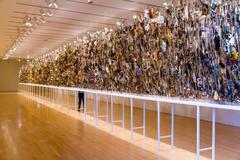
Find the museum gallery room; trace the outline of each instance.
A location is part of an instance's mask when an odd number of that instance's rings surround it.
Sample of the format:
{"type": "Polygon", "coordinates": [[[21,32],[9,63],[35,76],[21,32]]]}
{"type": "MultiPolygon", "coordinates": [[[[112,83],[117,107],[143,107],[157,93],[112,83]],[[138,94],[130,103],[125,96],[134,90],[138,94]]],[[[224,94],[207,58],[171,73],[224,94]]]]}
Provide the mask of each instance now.
{"type": "Polygon", "coordinates": [[[240,160],[240,6],[240,0],[0,0],[0,156],[0,160],[240,160]]]}

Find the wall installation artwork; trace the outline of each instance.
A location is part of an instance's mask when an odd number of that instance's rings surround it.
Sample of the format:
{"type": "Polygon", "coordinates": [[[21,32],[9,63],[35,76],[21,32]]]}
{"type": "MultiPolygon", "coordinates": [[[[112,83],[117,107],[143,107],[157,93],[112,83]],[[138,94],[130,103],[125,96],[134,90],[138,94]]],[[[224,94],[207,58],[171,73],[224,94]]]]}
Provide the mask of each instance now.
{"type": "Polygon", "coordinates": [[[81,39],[58,49],[51,53],[33,60],[23,67],[20,72],[20,82],[30,83],[74,87],[134,93],[187,98],[196,98],[201,99],[240,103],[240,57],[238,53],[240,48],[240,4],[239,0],[214,0],[180,1],[176,0],[174,4],[167,7],[161,12],[154,8],[148,9],[141,15],[133,16],[128,23],[124,22],[118,25],[116,29],[112,30],[106,29],[102,32],[87,34],[81,39]]]}

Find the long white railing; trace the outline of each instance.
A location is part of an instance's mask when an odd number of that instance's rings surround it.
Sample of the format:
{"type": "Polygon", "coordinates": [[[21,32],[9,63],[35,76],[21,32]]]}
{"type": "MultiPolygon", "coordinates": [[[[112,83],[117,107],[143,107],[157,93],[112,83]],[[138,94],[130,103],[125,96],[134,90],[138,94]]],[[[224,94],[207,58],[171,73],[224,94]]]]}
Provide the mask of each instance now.
{"type": "MultiPolygon", "coordinates": [[[[75,108],[77,105],[77,92],[84,92],[84,120],[86,120],[87,115],[86,94],[90,93],[95,95],[94,108],[94,116],[97,126],[99,117],[106,117],[106,122],[109,122],[108,109],[108,100],[110,95],[111,113],[111,130],[113,131],[115,123],[122,123],[122,127],[124,128],[124,98],[130,98],[130,127],[131,133],[130,138],[133,139],[134,130],[143,129],[143,135],[145,138],[146,126],[146,101],[153,101],[157,102],[157,125],[158,123],[157,131],[158,151],[160,151],[160,143],[161,139],[170,138],[172,148],[174,145],[174,116],[175,104],[181,104],[195,106],[197,111],[196,116],[197,121],[196,144],[196,159],[200,160],[200,153],[202,152],[212,150],[212,160],[216,160],[215,153],[215,148],[216,144],[215,140],[216,134],[216,109],[236,110],[240,112],[240,104],[220,104],[216,102],[211,102],[200,100],[184,99],[165,97],[158,96],[144,95],[125,93],[106,91],[89,89],[68,87],[63,87],[44,85],[33,84],[23,83],[19,83],[19,91],[35,96],[44,97],[47,93],[50,102],[59,104],[59,101],[55,102],[56,96],[57,91],[71,91],[75,93],[75,108]],[[203,148],[200,147],[200,111],[201,107],[205,107],[212,108],[212,142],[211,147],[203,148]],[[160,116],[161,104],[163,102],[172,104],[171,109],[171,135],[161,136],[160,116]],[[133,125],[133,119],[134,115],[133,110],[134,106],[133,101],[134,99],[143,100],[143,125],[137,127],[133,125]],[[114,120],[114,104],[113,106],[114,97],[122,97],[122,120],[114,120]],[[106,96],[106,115],[98,115],[98,96],[106,96]],[[49,90],[46,92],[44,91],[49,90]]],[[[69,96],[66,97],[69,98],[69,96]]]]}

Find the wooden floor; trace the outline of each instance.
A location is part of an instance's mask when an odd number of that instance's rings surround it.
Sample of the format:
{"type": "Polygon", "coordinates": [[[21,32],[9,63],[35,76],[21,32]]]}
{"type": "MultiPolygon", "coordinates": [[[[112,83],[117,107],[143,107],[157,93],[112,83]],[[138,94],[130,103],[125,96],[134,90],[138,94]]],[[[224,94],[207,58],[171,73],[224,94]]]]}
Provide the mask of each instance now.
{"type": "MultiPolygon", "coordinates": [[[[183,153],[190,152],[193,156],[195,152],[195,141],[196,137],[195,120],[193,119],[176,116],[175,123],[175,140],[176,148],[180,148],[185,151],[177,158],[173,158],[156,154],[128,141],[123,140],[107,132],[103,131],[76,119],[56,111],[48,107],[40,106],[34,101],[17,94],[9,94],[5,93],[0,95],[0,160],[88,160],[116,160],[124,159],[145,160],[158,159],[165,160],[169,159],[184,160],[193,159],[183,153]]],[[[217,156],[216,160],[240,160],[240,128],[217,124],[217,135],[216,139],[217,145],[216,152],[217,156]]],[[[154,139],[157,137],[157,119],[157,114],[153,111],[147,111],[146,132],[147,137],[154,139]]],[[[202,131],[201,141],[202,147],[208,147],[211,141],[211,124],[208,122],[201,122],[202,131]]],[[[170,128],[170,116],[167,114],[161,114],[161,123],[162,135],[169,134],[170,128]]],[[[142,119],[142,111],[139,109],[134,109],[134,125],[137,126],[141,125],[142,119]]],[[[125,108],[125,127],[129,129],[130,112],[128,107],[125,108]]],[[[115,110],[114,115],[116,119],[121,119],[121,106],[115,105],[115,110]]],[[[105,114],[105,105],[102,101],[99,105],[99,115],[105,114]]],[[[206,152],[203,157],[210,160],[210,154],[206,152]]],[[[88,99],[87,106],[92,106],[93,102],[88,99]]],[[[169,140],[165,140],[164,143],[169,144],[169,140]]]]}

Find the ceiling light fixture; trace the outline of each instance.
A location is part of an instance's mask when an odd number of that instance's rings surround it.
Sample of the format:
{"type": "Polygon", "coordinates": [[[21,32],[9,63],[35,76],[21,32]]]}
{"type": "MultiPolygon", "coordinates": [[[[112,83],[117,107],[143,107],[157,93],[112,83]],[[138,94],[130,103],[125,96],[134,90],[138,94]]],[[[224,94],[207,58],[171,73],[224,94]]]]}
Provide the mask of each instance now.
{"type": "Polygon", "coordinates": [[[90,4],[92,4],[94,2],[91,0],[86,1],[90,4]]]}
{"type": "Polygon", "coordinates": [[[31,17],[27,15],[24,20],[24,24],[28,27],[32,27],[33,26],[32,23],[32,18],[31,17]]]}
{"type": "Polygon", "coordinates": [[[40,22],[44,24],[45,22],[46,24],[46,19],[42,16],[41,15],[40,22]]]}
{"type": "Polygon", "coordinates": [[[47,2],[48,7],[53,7],[58,8],[59,7],[57,3],[57,0],[45,0],[46,4],[47,2]]]}
{"type": "Polygon", "coordinates": [[[122,24],[118,21],[117,24],[119,26],[122,24]]]}
{"type": "Polygon", "coordinates": [[[46,14],[45,10],[42,8],[41,7],[40,12],[41,16],[45,16],[46,14]]]}
{"type": "MultiPolygon", "coordinates": [[[[40,12],[40,16],[37,16],[31,17],[28,15],[24,18],[23,23],[25,27],[17,29],[17,37],[14,38],[12,43],[10,44],[6,50],[5,54],[5,58],[9,58],[17,49],[21,42],[22,43],[26,37],[27,36],[33,32],[36,28],[37,27],[41,24],[43,24],[47,22],[48,21],[44,18],[47,16],[49,17],[53,16],[54,13],[50,10],[52,9],[47,9],[47,11],[44,11],[46,10],[42,8],[38,11],[40,12]]],[[[53,7],[58,8],[57,0],[45,0],[45,1],[48,6],[49,7],[53,7]]]]}
{"type": "Polygon", "coordinates": [[[48,8],[47,12],[46,12],[49,17],[52,17],[53,16],[53,12],[49,9],[48,8]]]}

